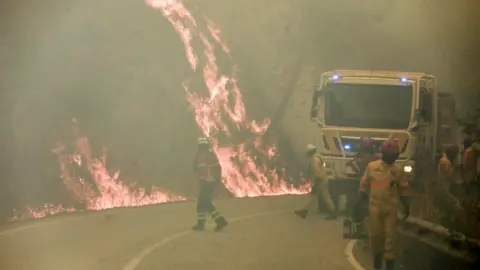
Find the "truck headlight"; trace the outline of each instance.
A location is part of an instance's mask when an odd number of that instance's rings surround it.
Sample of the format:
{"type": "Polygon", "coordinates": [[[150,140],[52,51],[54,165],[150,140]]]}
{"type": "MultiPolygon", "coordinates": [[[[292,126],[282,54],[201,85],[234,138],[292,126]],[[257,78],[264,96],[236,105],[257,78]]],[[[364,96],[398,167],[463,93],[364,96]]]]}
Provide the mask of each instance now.
{"type": "Polygon", "coordinates": [[[404,172],[409,173],[411,173],[413,170],[412,166],[408,165],[403,167],[404,171],[404,172]]]}

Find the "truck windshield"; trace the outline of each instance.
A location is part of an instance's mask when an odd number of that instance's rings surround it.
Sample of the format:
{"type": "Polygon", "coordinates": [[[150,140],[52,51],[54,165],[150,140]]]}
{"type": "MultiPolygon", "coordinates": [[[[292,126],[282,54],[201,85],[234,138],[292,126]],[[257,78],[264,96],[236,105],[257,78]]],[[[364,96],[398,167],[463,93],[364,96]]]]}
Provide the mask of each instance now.
{"type": "Polygon", "coordinates": [[[405,129],[409,126],[412,104],[413,90],[413,86],[393,85],[350,84],[342,83],[329,84],[325,89],[326,90],[325,103],[325,124],[329,125],[347,127],[373,128],[390,129],[405,129]]]}

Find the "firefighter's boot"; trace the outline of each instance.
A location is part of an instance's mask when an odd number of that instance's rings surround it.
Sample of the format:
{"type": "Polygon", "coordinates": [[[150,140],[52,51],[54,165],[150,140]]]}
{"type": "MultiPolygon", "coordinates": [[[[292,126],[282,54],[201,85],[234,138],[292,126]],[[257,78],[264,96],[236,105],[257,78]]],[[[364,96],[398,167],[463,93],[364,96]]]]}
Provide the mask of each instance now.
{"type": "Polygon", "coordinates": [[[216,224],[215,231],[218,232],[225,228],[228,224],[228,223],[224,217],[221,217],[216,220],[215,221],[217,225],[216,224]]]}
{"type": "Polygon", "coordinates": [[[395,266],[394,268],[394,260],[386,260],[386,270],[394,270],[395,266]]]}
{"type": "Polygon", "coordinates": [[[204,231],[205,227],[205,221],[198,221],[197,224],[192,227],[192,230],[197,231],[204,231]]]}
{"type": "Polygon", "coordinates": [[[382,270],[383,268],[383,258],[382,254],[378,253],[374,255],[373,262],[373,266],[375,270],[382,270]]]}
{"type": "Polygon", "coordinates": [[[296,215],[303,219],[305,219],[307,217],[308,213],[308,209],[302,209],[300,210],[295,210],[294,213],[296,215]]]}
{"type": "Polygon", "coordinates": [[[227,220],[222,216],[221,215],[219,212],[216,211],[212,213],[212,217],[214,220],[216,224],[215,231],[218,232],[225,228],[228,224],[227,220]]]}
{"type": "Polygon", "coordinates": [[[196,231],[203,231],[205,228],[205,222],[206,222],[205,218],[205,214],[203,213],[197,213],[197,224],[192,227],[193,230],[196,231]]]}

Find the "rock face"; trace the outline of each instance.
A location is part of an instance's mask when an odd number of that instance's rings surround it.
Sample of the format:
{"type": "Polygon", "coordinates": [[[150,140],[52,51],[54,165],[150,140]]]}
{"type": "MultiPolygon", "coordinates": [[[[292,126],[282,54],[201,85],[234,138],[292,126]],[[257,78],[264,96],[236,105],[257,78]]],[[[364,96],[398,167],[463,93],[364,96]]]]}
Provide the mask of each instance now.
{"type": "MultiPolygon", "coordinates": [[[[195,148],[195,138],[200,134],[188,105],[182,82],[191,75],[183,45],[177,34],[162,14],[149,8],[143,1],[112,0],[75,2],[48,0],[25,5],[3,3],[0,30],[0,83],[2,98],[2,114],[7,132],[2,132],[2,143],[10,148],[2,153],[2,160],[11,160],[2,171],[2,179],[16,179],[10,186],[20,204],[55,195],[44,189],[56,176],[56,160],[49,150],[58,140],[67,140],[71,118],[75,116],[97,150],[103,145],[108,147],[111,167],[121,169],[124,176],[137,179],[144,185],[161,185],[184,189],[191,186],[189,167],[195,148]]],[[[474,0],[444,4],[437,1],[382,1],[378,0],[220,1],[186,0],[185,4],[197,19],[201,27],[206,27],[205,15],[221,29],[223,38],[229,43],[232,59],[219,55],[220,68],[230,70],[234,62],[238,69],[238,78],[249,116],[254,119],[273,117],[277,126],[286,136],[299,157],[305,143],[316,141],[315,128],[307,117],[311,91],[323,71],[336,68],[385,69],[424,71],[437,75],[444,89],[454,92],[467,86],[478,70],[471,62],[479,24],[473,20],[474,0]]],[[[197,73],[190,82],[203,94],[201,74],[197,73]]]]}

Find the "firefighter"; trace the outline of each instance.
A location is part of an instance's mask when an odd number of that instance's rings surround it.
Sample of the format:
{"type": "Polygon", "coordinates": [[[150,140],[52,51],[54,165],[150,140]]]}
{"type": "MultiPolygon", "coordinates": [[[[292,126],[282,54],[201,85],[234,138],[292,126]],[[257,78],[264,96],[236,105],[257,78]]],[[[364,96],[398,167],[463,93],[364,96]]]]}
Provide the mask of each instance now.
{"type": "Polygon", "coordinates": [[[307,145],[306,155],[310,161],[308,171],[308,177],[313,180],[313,182],[311,194],[313,195],[308,202],[302,209],[293,211],[295,214],[302,218],[306,218],[309,211],[312,207],[317,201],[319,196],[323,202],[326,206],[329,213],[325,219],[331,220],[337,218],[335,206],[332,200],[329,190],[329,184],[325,168],[325,164],[322,157],[317,153],[317,149],[313,144],[307,145]]]}
{"type": "Polygon", "coordinates": [[[358,195],[359,184],[359,180],[363,174],[368,164],[374,161],[380,159],[376,152],[372,138],[366,137],[362,137],[359,142],[360,146],[358,152],[353,160],[349,162],[350,166],[353,169],[354,175],[359,177],[353,181],[349,181],[346,188],[347,202],[347,213],[354,217],[359,215],[359,211],[361,212],[362,207],[358,203],[359,198],[358,195]]]}
{"type": "Polygon", "coordinates": [[[437,171],[437,179],[438,183],[444,191],[448,192],[452,190],[457,183],[455,177],[455,160],[459,153],[459,149],[457,145],[453,144],[445,145],[442,156],[440,159],[437,171]]]}
{"type": "Polygon", "coordinates": [[[203,231],[206,220],[206,215],[210,214],[216,225],[215,231],[220,231],[229,224],[224,217],[218,212],[212,202],[213,194],[215,186],[221,181],[221,168],[218,159],[212,149],[209,140],[204,137],[198,138],[198,148],[194,163],[194,170],[196,174],[199,186],[199,192],[197,200],[197,224],[193,226],[193,230],[198,231],[203,231]]]}
{"type": "Polygon", "coordinates": [[[475,175],[474,182],[475,180],[478,184],[480,181],[480,131],[479,131],[476,136],[477,139],[472,143],[472,148],[474,160],[475,168],[475,175]]]}
{"type": "Polygon", "coordinates": [[[463,144],[464,148],[462,152],[462,172],[463,180],[467,185],[471,183],[475,180],[476,174],[476,170],[477,162],[475,156],[475,152],[473,146],[474,139],[470,136],[468,136],[464,139],[463,144]]]}
{"type": "Polygon", "coordinates": [[[453,221],[455,217],[455,213],[457,213],[463,209],[460,202],[452,193],[452,191],[457,183],[455,181],[454,162],[459,152],[459,148],[454,144],[445,145],[442,156],[439,162],[437,173],[437,181],[433,183],[433,188],[432,192],[434,197],[434,205],[438,207],[442,210],[447,210],[441,212],[442,216],[442,223],[450,228],[456,225],[453,221]]]}
{"type": "Polygon", "coordinates": [[[395,163],[399,156],[399,148],[397,142],[392,140],[387,140],[381,144],[380,151],[382,155],[381,159],[370,163],[367,167],[360,183],[360,195],[364,202],[369,200],[369,233],[371,245],[374,255],[374,269],[383,269],[383,259],[385,259],[387,270],[394,270],[395,246],[395,239],[397,219],[397,214],[399,207],[398,203],[399,199],[403,206],[405,218],[409,216],[409,198],[410,192],[409,184],[404,175],[403,169],[395,163]]]}
{"type": "Polygon", "coordinates": [[[374,148],[374,144],[371,138],[367,137],[362,137],[359,142],[360,146],[357,154],[354,159],[352,163],[353,168],[356,173],[362,175],[364,172],[366,168],[369,163],[379,159],[374,148]]]}

